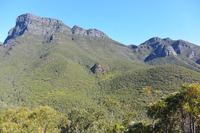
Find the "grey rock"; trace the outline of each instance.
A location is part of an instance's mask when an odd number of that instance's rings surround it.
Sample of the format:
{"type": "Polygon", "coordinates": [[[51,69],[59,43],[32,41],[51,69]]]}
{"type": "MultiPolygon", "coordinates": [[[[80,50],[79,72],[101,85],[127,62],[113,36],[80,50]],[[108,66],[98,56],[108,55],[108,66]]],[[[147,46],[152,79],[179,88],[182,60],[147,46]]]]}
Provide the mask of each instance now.
{"type": "Polygon", "coordinates": [[[169,38],[166,38],[162,39],[157,37],[153,37],[155,38],[152,38],[139,45],[137,48],[133,49],[133,52],[139,53],[143,55],[140,59],[144,60],[146,62],[154,59],[157,58],[171,56],[181,56],[181,58],[186,58],[194,60],[200,56],[200,54],[199,47],[191,43],[187,42],[183,40],[173,40],[169,38]]]}
{"type": "Polygon", "coordinates": [[[128,46],[129,48],[133,49],[137,49],[139,47],[136,45],[132,44],[128,46]]]}
{"type": "Polygon", "coordinates": [[[84,29],[76,25],[74,26],[73,26],[72,30],[72,34],[83,36],[86,36],[87,34],[87,30],[84,29]]]}
{"type": "Polygon", "coordinates": [[[177,41],[175,41],[172,45],[172,46],[175,50],[177,53],[177,54],[181,54],[191,49],[190,45],[183,41],[179,40],[177,41]]]}
{"type": "MultiPolygon", "coordinates": [[[[172,56],[177,56],[177,54],[173,47],[171,45],[167,45],[160,43],[155,43],[157,47],[154,49],[153,50],[150,55],[146,57],[144,61],[147,62],[145,61],[149,61],[155,58],[164,57],[174,55],[172,56]]],[[[154,45],[153,47],[155,47],[154,45]]]]}
{"type": "Polygon", "coordinates": [[[165,45],[163,49],[163,52],[161,52],[165,55],[163,56],[168,56],[172,55],[177,56],[177,54],[171,45],[165,45]]]}
{"type": "Polygon", "coordinates": [[[72,28],[72,34],[81,36],[85,36],[96,37],[104,39],[105,38],[109,38],[106,34],[99,30],[95,29],[91,29],[87,30],[80,27],[76,25],[72,28]]]}
{"type": "Polygon", "coordinates": [[[16,24],[14,28],[13,28],[8,32],[8,36],[4,43],[5,43],[9,40],[18,36],[20,36],[24,34],[29,33],[33,35],[41,36],[45,36],[54,34],[55,32],[59,32],[69,34],[71,31],[71,29],[62,22],[58,20],[49,18],[43,18],[36,16],[32,14],[25,14],[18,16],[16,20],[16,24]]]}
{"type": "Polygon", "coordinates": [[[21,36],[27,34],[35,35],[41,37],[45,38],[49,38],[51,39],[47,41],[50,42],[54,39],[55,39],[55,36],[53,36],[55,32],[58,32],[66,34],[73,34],[82,36],[86,36],[102,38],[108,38],[108,36],[104,33],[98,30],[94,29],[92,29],[86,30],[80,27],[76,26],[75,25],[72,29],[64,24],[62,21],[56,19],[48,18],[43,18],[32,14],[26,13],[28,14],[24,14],[17,17],[15,27],[10,30],[6,39],[4,42],[4,44],[8,42],[11,39],[13,39],[19,36],[21,36]]]}
{"type": "Polygon", "coordinates": [[[98,63],[95,63],[97,64],[93,64],[95,65],[90,69],[92,73],[95,73],[93,74],[97,73],[101,73],[106,72],[104,68],[98,63]]]}
{"type": "Polygon", "coordinates": [[[191,52],[188,57],[190,59],[191,59],[199,54],[194,51],[191,51],[191,52]]]}
{"type": "Polygon", "coordinates": [[[162,39],[158,37],[154,37],[152,38],[151,38],[143,43],[141,45],[153,43],[158,41],[162,40],[162,39]]]}
{"type": "Polygon", "coordinates": [[[200,59],[199,59],[195,62],[198,64],[200,64],[200,59]]]}
{"type": "Polygon", "coordinates": [[[96,29],[91,29],[87,30],[87,35],[93,37],[104,38],[108,38],[108,36],[104,33],[103,32],[96,29]]]}

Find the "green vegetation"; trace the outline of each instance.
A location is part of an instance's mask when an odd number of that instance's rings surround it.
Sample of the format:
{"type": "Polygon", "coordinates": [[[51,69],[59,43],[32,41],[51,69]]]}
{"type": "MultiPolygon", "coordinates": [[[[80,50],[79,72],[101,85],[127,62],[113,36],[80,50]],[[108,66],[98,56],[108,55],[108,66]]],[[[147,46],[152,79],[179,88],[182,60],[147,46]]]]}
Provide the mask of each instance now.
{"type": "Polygon", "coordinates": [[[98,110],[100,105],[101,110],[105,111],[107,117],[111,117],[111,113],[115,114],[113,120],[118,117],[122,120],[122,116],[125,116],[126,112],[123,108],[130,107],[132,111],[137,113],[135,120],[146,118],[146,113],[145,108],[151,101],[143,88],[149,86],[155,91],[154,95],[158,100],[163,96],[180,89],[180,85],[185,82],[200,82],[200,76],[199,72],[176,66],[160,66],[154,67],[140,62],[130,48],[110,39],[103,39],[71,35],[65,35],[58,32],[54,34],[54,40],[50,41],[45,40],[41,37],[28,34],[18,37],[12,40],[12,43],[8,44],[5,48],[1,47],[0,50],[1,57],[0,58],[0,98],[1,112],[4,112],[7,108],[23,106],[31,108],[47,105],[63,113],[69,113],[72,108],[83,109],[86,107],[98,110]],[[119,108],[117,111],[108,113],[109,108],[105,106],[104,102],[109,99],[113,99],[119,103],[119,108]],[[97,63],[100,64],[105,71],[104,73],[94,74],[89,69],[97,63]]]}
{"type": "MultiPolygon", "coordinates": [[[[86,133],[99,133],[103,132],[112,133],[153,133],[177,133],[184,132],[196,133],[200,131],[200,84],[195,83],[184,85],[180,91],[171,94],[161,99],[160,101],[150,104],[147,109],[147,114],[152,120],[146,122],[141,120],[137,122],[133,122],[135,115],[130,109],[123,118],[121,121],[118,117],[114,117],[116,112],[120,109],[120,103],[112,99],[104,100],[103,104],[107,109],[107,111],[110,116],[109,120],[106,120],[106,112],[100,110],[98,111],[92,108],[78,109],[71,109],[70,113],[64,115],[46,106],[42,107],[38,107],[32,110],[24,107],[21,107],[17,109],[9,109],[4,113],[0,115],[0,132],[4,133],[9,132],[17,133],[20,132],[24,132],[51,133],[49,132],[58,133],[79,133],[77,132],[86,133]],[[114,118],[119,120],[113,122],[114,118]]],[[[153,95],[153,94],[150,88],[146,88],[149,95],[153,95]]],[[[124,105],[124,110],[128,109],[124,105]]]]}
{"type": "Polygon", "coordinates": [[[59,132],[64,128],[66,127],[69,122],[66,117],[57,111],[54,110],[46,106],[42,107],[40,107],[36,108],[32,111],[27,108],[23,107],[16,109],[8,109],[6,113],[1,115],[0,118],[0,132],[5,133],[11,132],[14,133],[27,133],[25,132],[34,133],[54,133],[59,132]]]}
{"type": "Polygon", "coordinates": [[[200,119],[200,84],[186,84],[180,92],[174,93],[164,98],[160,101],[156,103],[150,105],[148,109],[148,116],[154,120],[152,126],[152,130],[155,132],[160,132],[158,133],[165,132],[181,132],[186,133],[184,132],[196,133],[200,131],[200,125],[199,127],[200,119]]]}
{"type": "MultiPolygon", "coordinates": [[[[120,43],[108,38],[104,39],[96,37],[82,36],[55,32],[53,40],[49,40],[49,36],[38,36],[28,33],[10,40],[4,47],[0,47],[0,109],[1,115],[0,119],[1,125],[1,132],[67,132],[71,133],[76,132],[106,132],[110,133],[127,132],[160,132],[165,132],[159,129],[165,127],[163,120],[164,116],[160,117],[148,114],[153,110],[147,109],[147,105],[151,103],[155,103],[163,97],[171,93],[181,90],[181,85],[186,82],[192,83],[200,81],[199,65],[194,61],[199,58],[195,56],[191,61],[188,57],[189,52],[183,55],[177,56],[169,56],[161,58],[156,58],[145,63],[143,62],[145,57],[150,54],[153,49],[150,45],[143,44],[136,51],[120,43]],[[96,73],[91,72],[91,68],[98,63],[103,71],[96,73]]],[[[171,132],[182,130],[180,126],[180,122],[176,122],[176,128],[171,132]]],[[[190,112],[185,111],[186,120],[188,123],[190,112]]],[[[169,108],[167,103],[164,109],[169,108]]],[[[191,108],[195,108],[192,103],[191,108]]],[[[170,123],[173,118],[169,118],[170,123]]],[[[191,47],[197,48],[191,44],[191,47]]],[[[191,100],[182,98],[182,100],[191,100]]],[[[170,128],[174,126],[169,124],[170,128]]],[[[196,129],[200,128],[195,125],[196,129]]],[[[159,42],[164,44],[164,41],[159,42]]],[[[184,92],[180,91],[181,95],[184,92]]]]}

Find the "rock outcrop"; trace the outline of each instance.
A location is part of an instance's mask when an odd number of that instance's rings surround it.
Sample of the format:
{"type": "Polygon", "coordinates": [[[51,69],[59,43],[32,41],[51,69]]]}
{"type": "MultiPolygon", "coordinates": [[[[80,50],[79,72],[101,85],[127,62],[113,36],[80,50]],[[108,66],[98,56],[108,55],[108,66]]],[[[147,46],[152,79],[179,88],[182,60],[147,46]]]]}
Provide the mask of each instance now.
{"type": "Polygon", "coordinates": [[[179,41],[175,41],[172,45],[172,47],[173,47],[177,54],[181,54],[189,50],[190,50],[191,46],[185,42],[181,40],[177,40],[179,41]]]}
{"type": "Polygon", "coordinates": [[[127,46],[132,49],[137,49],[139,47],[136,45],[130,44],[132,45],[127,46]]]}
{"type": "MultiPolygon", "coordinates": [[[[108,36],[104,33],[98,30],[94,29],[92,29],[86,30],[80,27],[76,26],[75,25],[72,29],[64,24],[62,21],[56,19],[48,18],[44,18],[37,16],[27,13],[29,14],[24,14],[17,17],[15,27],[10,30],[6,39],[4,43],[6,43],[11,39],[15,38],[19,36],[30,33],[32,35],[40,36],[45,38],[46,36],[51,37],[52,40],[55,32],[60,32],[66,34],[72,34],[84,36],[88,36],[102,38],[108,38],[108,36]]],[[[50,39],[49,41],[51,41],[50,39]]]]}
{"type": "Polygon", "coordinates": [[[200,64],[200,59],[199,59],[195,62],[198,64],[200,64]]]}
{"type": "Polygon", "coordinates": [[[200,55],[200,51],[199,51],[193,47],[197,47],[196,46],[192,44],[182,40],[173,40],[169,38],[165,38],[163,39],[156,37],[155,37],[146,41],[137,47],[132,48],[135,53],[140,52],[140,54],[142,53],[145,57],[143,58],[145,62],[152,60],[156,58],[171,56],[183,56],[187,58],[192,59],[198,55],[200,55]]]}
{"type": "Polygon", "coordinates": [[[172,55],[177,56],[177,54],[171,45],[161,45],[163,44],[160,45],[155,49],[152,51],[150,55],[146,57],[144,61],[146,62],[147,61],[151,60],[155,58],[162,57],[171,56],[172,55]]]}
{"type": "Polygon", "coordinates": [[[98,63],[97,63],[90,69],[92,73],[96,74],[97,73],[101,73],[106,72],[104,68],[98,63]]]}
{"type": "Polygon", "coordinates": [[[97,37],[100,38],[108,38],[108,36],[104,33],[103,32],[96,29],[91,29],[87,30],[80,27],[76,25],[72,28],[72,34],[83,36],[97,37]]]}
{"type": "Polygon", "coordinates": [[[15,27],[10,30],[8,34],[8,36],[4,43],[6,43],[8,40],[24,34],[29,33],[33,35],[40,36],[45,36],[54,34],[55,32],[59,32],[67,34],[71,33],[71,29],[62,22],[58,20],[49,18],[43,18],[36,16],[32,14],[24,14],[17,17],[16,22],[16,23],[15,27]]]}

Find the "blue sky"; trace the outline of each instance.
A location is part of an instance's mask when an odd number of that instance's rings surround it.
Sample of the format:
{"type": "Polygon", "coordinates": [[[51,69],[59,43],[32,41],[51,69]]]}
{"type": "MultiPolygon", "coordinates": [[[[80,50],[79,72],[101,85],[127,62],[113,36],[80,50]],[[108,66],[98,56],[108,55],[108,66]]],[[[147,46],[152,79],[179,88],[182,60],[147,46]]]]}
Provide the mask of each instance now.
{"type": "Polygon", "coordinates": [[[200,0],[55,0],[1,0],[0,13],[1,20],[0,23],[0,40],[2,43],[5,39],[9,30],[10,29],[15,26],[16,17],[22,14],[27,13],[31,13],[43,17],[47,17],[59,19],[69,26],[77,25],[86,29],[91,28],[95,28],[100,30],[104,32],[111,38],[127,45],[131,44],[135,44],[137,45],[143,42],[152,37],[159,37],[164,38],[168,37],[174,39],[174,40],[181,39],[200,45],[200,0]]]}

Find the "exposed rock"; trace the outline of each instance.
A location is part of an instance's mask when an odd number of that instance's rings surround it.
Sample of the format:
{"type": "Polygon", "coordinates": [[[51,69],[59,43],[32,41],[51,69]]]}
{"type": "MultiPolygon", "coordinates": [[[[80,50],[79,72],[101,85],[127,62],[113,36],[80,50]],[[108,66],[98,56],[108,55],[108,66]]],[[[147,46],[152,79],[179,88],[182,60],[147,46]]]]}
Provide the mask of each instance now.
{"type": "Polygon", "coordinates": [[[71,33],[71,29],[62,22],[58,20],[49,18],[43,18],[36,16],[32,14],[24,14],[17,17],[16,22],[16,26],[9,31],[8,36],[4,43],[5,43],[10,39],[14,38],[18,36],[20,36],[26,33],[28,33],[39,36],[44,36],[51,35],[57,31],[59,32],[68,34],[71,33]]]}
{"type": "Polygon", "coordinates": [[[87,30],[84,29],[76,25],[72,28],[72,34],[83,36],[86,36],[87,34],[87,30]]]}
{"type": "Polygon", "coordinates": [[[55,35],[51,35],[50,37],[50,41],[53,41],[55,39],[55,35]]]}
{"type": "Polygon", "coordinates": [[[108,38],[108,36],[104,33],[103,32],[96,29],[91,29],[87,30],[87,35],[93,37],[104,38],[108,38]]]}
{"type": "Polygon", "coordinates": [[[99,73],[106,72],[103,67],[100,67],[102,66],[98,63],[96,63],[91,69],[90,68],[91,72],[95,73],[99,73]]]}
{"type": "Polygon", "coordinates": [[[194,51],[193,51],[189,54],[188,58],[191,59],[197,55],[199,55],[194,51]]]}
{"type": "Polygon", "coordinates": [[[163,56],[168,56],[172,55],[176,56],[177,54],[171,45],[165,45],[163,49],[163,53],[162,51],[163,56]]]}
{"type": "Polygon", "coordinates": [[[72,28],[72,34],[83,36],[97,37],[100,38],[109,38],[106,34],[101,31],[100,31],[96,29],[91,29],[87,30],[80,27],[76,25],[72,28]]]}
{"type": "Polygon", "coordinates": [[[153,50],[151,54],[150,55],[146,57],[144,61],[147,62],[145,61],[149,61],[155,58],[161,57],[172,56],[170,55],[177,56],[177,54],[171,45],[169,45],[159,44],[158,46],[157,44],[157,48],[153,50]]]}
{"type": "Polygon", "coordinates": [[[190,49],[190,45],[183,41],[179,40],[177,41],[175,41],[172,45],[172,46],[176,52],[177,54],[181,54],[184,53],[184,52],[189,50],[190,49]]]}
{"type": "Polygon", "coordinates": [[[200,59],[199,59],[195,62],[198,64],[200,64],[200,59]]]}
{"type": "Polygon", "coordinates": [[[72,29],[64,24],[62,21],[56,19],[48,18],[44,18],[30,14],[24,14],[19,16],[18,16],[16,20],[16,24],[14,28],[13,28],[8,32],[8,36],[5,41],[4,44],[8,42],[9,40],[25,34],[29,34],[34,35],[45,38],[45,39],[48,38],[51,40],[44,40],[50,42],[55,38],[54,33],[56,32],[60,32],[66,34],[72,34],[84,36],[88,36],[102,38],[108,38],[108,36],[104,33],[98,30],[94,29],[92,29],[86,30],[80,27],[76,26],[75,25],[72,29]]]}
{"type": "Polygon", "coordinates": [[[158,37],[155,37],[151,38],[140,45],[148,44],[159,41],[159,40],[163,40],[162,39],[158,37]]]}
{"type": "Polygon", "coordinates": [[[139,46],[135,45],[132,44],[128,46],[129,48],[134,49],[139,48],[137,47],[139,46]]]}
{"type": "Polygon", "coordinates": [[[171,56],[181,56],[181,58],[185,58],[192,59],[193,61],[199,57],[200,56],[200,52],[199,47],[195,45],[185,41],[181,40],[173,40],[169,38],[166,38],[162,39],[157,37],[153,37],[155,38],[152,38],[139,45],[137,48],[133,49],[133,53],[134,52],[141,55],[142,53],[142,57],[138,57],[146,62],[154,59],[157,58],[171,56]]]}

